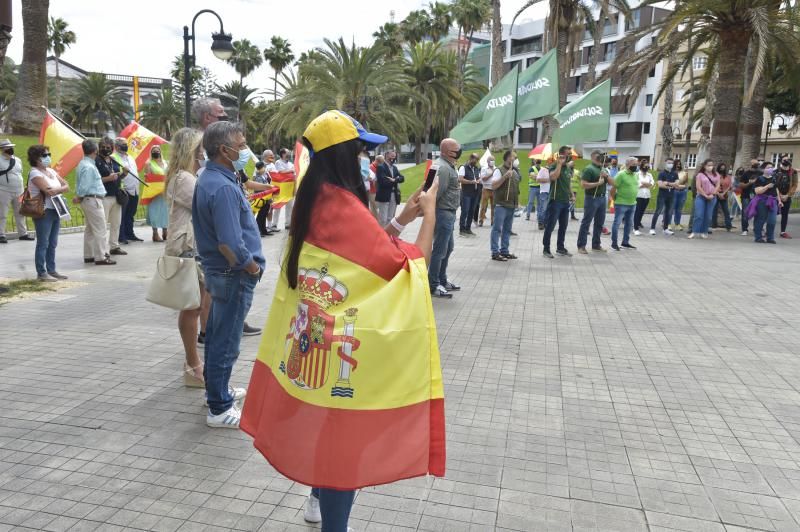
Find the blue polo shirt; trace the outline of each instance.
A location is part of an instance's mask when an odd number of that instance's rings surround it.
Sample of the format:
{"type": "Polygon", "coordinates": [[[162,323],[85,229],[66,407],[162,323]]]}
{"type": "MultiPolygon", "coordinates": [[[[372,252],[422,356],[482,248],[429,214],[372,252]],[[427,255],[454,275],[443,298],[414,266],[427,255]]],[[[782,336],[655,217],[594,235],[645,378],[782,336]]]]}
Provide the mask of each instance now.
{"type": "MultiPolygon", "coordinates": [[[[674,170],[668,171],[663,169],[659,174],[657,180],[671,183],[675,184],[678,180],[678,173],[674,170]]],[[[664,195],[668,197],[674,195],[676,189],[664,189],[658,188],[658,195],[664,195]]]]}
{"type": "Polygon", "coordinates": [[[262,250],[260,234],[249,204],[237,182],[236,176],[232,170],[212,161],[208,161],[200,179],[198,179],[193,199],[192,212],[192,221],[198,252],[204,269],[211,271],[242,270],[253,260],[263,269],[266,265],[262,250]],[[220,247],[227,248],[225,255],[220,251],[220,247]]]}

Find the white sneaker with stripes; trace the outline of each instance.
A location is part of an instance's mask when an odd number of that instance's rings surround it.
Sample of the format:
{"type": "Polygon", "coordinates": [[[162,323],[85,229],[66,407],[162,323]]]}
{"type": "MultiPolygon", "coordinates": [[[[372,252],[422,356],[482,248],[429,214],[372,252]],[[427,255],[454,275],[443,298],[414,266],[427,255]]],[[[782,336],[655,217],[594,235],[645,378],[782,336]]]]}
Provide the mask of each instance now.
{"type": "Polygon", "coordinates": [[[207,415],[207,426],[214,428],[225,428],[238,429],[239,427],[241,416],[241,412],[234,403],[230,409],[218,415],[214,415],[209,411],[207,415]]]}

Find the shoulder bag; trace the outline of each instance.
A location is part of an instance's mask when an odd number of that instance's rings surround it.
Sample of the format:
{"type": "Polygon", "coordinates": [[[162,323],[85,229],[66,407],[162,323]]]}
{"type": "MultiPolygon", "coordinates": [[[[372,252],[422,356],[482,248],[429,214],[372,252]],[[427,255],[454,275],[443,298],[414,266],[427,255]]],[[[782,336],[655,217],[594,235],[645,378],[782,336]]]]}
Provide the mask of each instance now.
{"type": "Polygon", "coordinates": [[[35,219],[39,219],[43,217],[45,213],[45,207],[44,192],[40,190],[40,192],[36,197],[31,196],[29,188],[30,173],[23,193],[20,197],[20,207],[19,212],[23,215],[35,219]]]}

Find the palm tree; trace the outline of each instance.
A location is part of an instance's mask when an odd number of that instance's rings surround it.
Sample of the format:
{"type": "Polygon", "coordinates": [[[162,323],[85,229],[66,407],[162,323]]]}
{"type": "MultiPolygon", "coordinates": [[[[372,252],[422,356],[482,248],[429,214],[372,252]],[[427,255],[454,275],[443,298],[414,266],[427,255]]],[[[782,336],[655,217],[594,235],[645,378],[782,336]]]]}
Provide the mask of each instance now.
{"type": "Polygon", "coordinates": [[[223,85],[217,85],[214,96],[219,98],[224,106],[231,107],[235,107],[237,118],[246,128],[247,119],[253,107],[255,98],[260,95],[260,90],[243,85],[237,81],[233,81],[223,85]]]}
{"type": "Polygon", "coordinates": [[[57,114],[61,115],[61,99],[60,58],[69,46],[76,42],[76,36],[74,32],[68,29],[68,23],[61,18],[50,17],[48,24],[48,50],[52,50],[56,58],[56,103],[55,108],[57,114]]]}
{"type": "Polygon", "coordinates": [[[404,41],[413,46],[430,35],[431,27],[431,21],[430,16],[426,10],[415,10],[410,12],[406,18],[402,22],[400,26],[401,33],[404,41]]]}
{"type": "MultiPolygon", "coordinates": [[[[170,74],[182,93],[184,85],[184,68],[183,55],[179,54],[174,57],[171,67],[170,74]]],[[[203,70],[195,65],[190,68],[190,93],[193,98],[200,97],[200,83],[203,76],[203,70]]]]}
{"type": "Polygon", "coordinates": [[[9,122],[15,134],[37,134],[40,129],[44,112],[42,106],[46,104],[47,94],[46,56],[48,47],[47,36],[47,29],[49,0],[31,0],[22,2],[23,36],[23,51],[22,62],[19,68],[19,83],[16,93],[16,97],[11,105],[9,122]]]}
{"type": "Polygon", "coordinates": [[[184,111],[181,98],[176,94],[172,88],[165,88],[158,93],[154,101],[144,104],[141,109],[141,123],[165,138],[170,139],[172,133],[183,126],[184,111]]]}
{"type": "Polygon", "coordinates": [[[6,57],[0,69],[0,122],[3,126],[7,123],[10,105],[14,100],[18,79],[15,71],[16,67],[15,63],[10,57],[6,57]]]}
{"type": "Polygon", "coordinates": [[[273,95],[274,100],[277,100],[277,84],[278,76],[283,69],[290,65],[294,61],[295,57],[291,49],[289,41],[278,36],[271,37],[271,46],[264,49],[263,54],[264,58],[275,72],[273,95]]]}
{"type": "Polygon", "coordinates": [[[90,73],[84,78],[69,82],[65,96],[65,102],[64,117],[77,126],[85,130],[91,130],[96,134],[104,133],[106,126],[121,128],[127,123],[132,111],[130,106],[128,94],[100,73],[90,73]]]}
{"type": "Polygon", "coordinates": [[[387,22],[376,31],[373,35],[376,45],[383,47],[388,57],[398,57],[402,51],[402,44],[403,39],[401,33],[399,25],[393,22],[387,22]]]}
{"type": "Polygon", "coordinates": [[[336,42],[325,39],[325,47],[316,49],[313,60],[303,63],[293,84],[287,87],[279,109],[269,122],[268,127],[286,132],[287,136],[299,136],[311,120],[327,109],[339,109],[351,115],[367,128],[371,127],[389,136],[395,144],[406,142],[410,132],[418,130],[421,124],[409,104],[419,98],[409,87],[410,81],[403,71],[402,64],[395,60],[387,60],[384,49],[378,45],[365,48],[345,44],[341,38],[336,42]]]}
{"type": "MultiPolygon", "coordinates": [[[[263,61],[260,49],[254,45],[247,39],[242,39],[233,42],[233,54],[227,61],[240,76],[239,83],[240,88],[244,87],[244,78],[249,75],[261,65],[263,61]]],[[[242,100],[242,95],[238,95],[238,100],[242,100]]]]}
{"type": "Polygon", "coordinates": [[[491,79],[491,85],[494,86],[499,82],[503,75],[504,66],[503,61],[504,54],[502,40],[502,25],[500,5],[500,0],[492,0],[492,40],[491,44],[492,50],[492,64],[490,65],[491,79]]]}
{"type": "Polygon", "coordinates": [[[437,1],[429,3],[430,17],[430,25],[429,34],[432,40],[436,42],[447,36],[450,30],[453,20],[451,9],[451,5],[437,1]]]}
{"type": "MultiPolygon", "coordinates": [[[[456,0],[452,6],[453,17],[458,27],[459,71],[464,72],[471,47],[473,34],[488,23],[492,16],[492,6],[489,0],[456,0]],[[462,37],[467,42],[462,41],[462,37]]],[[[498,3],[499,10],[499,0],[496,0],[498,3]]]]}

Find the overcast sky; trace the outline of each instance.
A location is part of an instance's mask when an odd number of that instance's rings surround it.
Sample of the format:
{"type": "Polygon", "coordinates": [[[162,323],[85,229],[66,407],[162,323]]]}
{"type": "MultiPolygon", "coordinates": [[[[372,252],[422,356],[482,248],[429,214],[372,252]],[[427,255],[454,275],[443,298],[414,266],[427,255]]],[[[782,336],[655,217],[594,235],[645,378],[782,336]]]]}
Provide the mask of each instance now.
{"type": "MultiPolygon", "coordinates": [[[[400,21],[412,10],[428,4],[427,0],[375,0],[371,2],[348,0],[290,0],[281,2],[261,0],[225,0],[217,3],[192,0],[142,0],[126,3],[104,0],[50,0],[50,15],[66,19],[78,40],[62,55],[64,60],[86,70],[129,75],[169,77],[170,65],[175,55],[183,53],[182,26],[190,24],[194,14],[202,8],[212,8],[220,14],[227,32],[232,33],[234,39],[246,38],[262,49],[268,45],[271,36],[278,35],[289,40],[297,57],[302,51],[322,45],[323,38],[353,40],[361,46],[372,42],[372,33],[390,18],[390,12],[394,9],[396,21],[400,21]]],[[[203,14],[197,19],[197,64],[211,68],[221,83],[239,78],[231,67],[214,58],[210,50],[212,31],[218,31],[218,23],[213,15],[203,14]]],[[[23,39],[22,35],[21,0],[13,0],[14,26],[8,54],[17,64],[21,60],[23,39]]],[[[271,87],[272,70],[263,66],[245,80],[246,84],[263,88],[271,87]]],[[[508,23],[525,0],[502,0],[503,23],[508,23]]]]}

